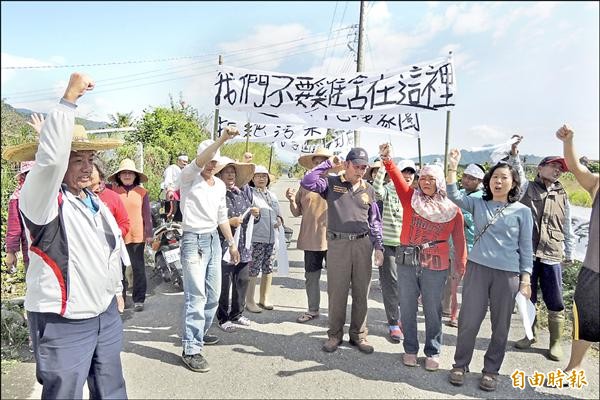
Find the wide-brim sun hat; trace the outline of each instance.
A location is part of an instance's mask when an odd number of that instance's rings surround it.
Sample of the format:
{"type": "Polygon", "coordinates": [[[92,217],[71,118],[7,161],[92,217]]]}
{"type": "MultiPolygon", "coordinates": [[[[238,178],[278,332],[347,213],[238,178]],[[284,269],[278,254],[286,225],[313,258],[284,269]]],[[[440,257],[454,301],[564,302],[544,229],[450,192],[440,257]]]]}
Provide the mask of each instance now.
{"type": "Polygon", "coordinates": [[[314,153],[311,153],[303,155],[298,158],[298,163],[303,167],[308,170],[313,169],[312,159],[317,156],[329,158],[334,155],[327,149],[321,146],[320,146],[315,149],[314,153]]]}
{"type": "Polygon", "coordinates": [[[231,165],[234,167],[236,172],[235,185],[236,187],[240,188],[249,183],[254,175],[255,169],[255,165],[251,163],[245,163],[236,161],[228,157],[221,157],[217,163],[217,167],[220,173],[225,167],[231,165]]]}
{"type": "Polygon", "coordinates": [[[380,160],[378,160],[374,162],[367,168],[365,175],[366,179],[370,179],[371,177],[371,173],[374,169],[378,169],[382,167],[382,164],[380,160]]]}
{"type": "Polygon", "coordinates": [[[108,177],[107,180],[112,182],[116,182],[116,178],[120,172],[127,171],[131,171],[135,173],[139,176],[140,183],[144,183],[148,181],[148,177],[142,172],[138,170],[136,166],[134,161],[128,158],[126,158],[120,162],[118,170],[108,177]]]}
{"type": "MultiPolygon", "coordinates": [[[[122,140],[106,138],[96,139],[89,139],[85,128],[81,125],[75,125],[73,131],[73,138],[71,144],[71,151],[100,151],[113,149],[125,144],[122,140]]],[[[35,160],[35,156],[39,145],[39,139],[34,141],[6,147],[2,154],[3,158],[9,161],[21,162],[26,161],[31,161],[35,160]]]]}

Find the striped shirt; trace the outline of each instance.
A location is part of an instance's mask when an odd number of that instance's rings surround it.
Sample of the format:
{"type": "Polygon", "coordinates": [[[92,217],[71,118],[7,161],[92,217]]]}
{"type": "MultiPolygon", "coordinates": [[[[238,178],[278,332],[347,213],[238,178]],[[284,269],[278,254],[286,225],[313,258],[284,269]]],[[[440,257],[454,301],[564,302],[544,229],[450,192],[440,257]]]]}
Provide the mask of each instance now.
{"type": "Polygon", "coordinates": [[[377,199],[383,201],[383,215],[382,219],[383,229],[383,245],[396,247],[400,245],[400,237],[402,225],[402,216],[403,210],[395,188],[392,182],[384,185],[384,180],[386,172],[384,168],[380,168],[373,182],[373,187],[376,193],[377,199]]]}

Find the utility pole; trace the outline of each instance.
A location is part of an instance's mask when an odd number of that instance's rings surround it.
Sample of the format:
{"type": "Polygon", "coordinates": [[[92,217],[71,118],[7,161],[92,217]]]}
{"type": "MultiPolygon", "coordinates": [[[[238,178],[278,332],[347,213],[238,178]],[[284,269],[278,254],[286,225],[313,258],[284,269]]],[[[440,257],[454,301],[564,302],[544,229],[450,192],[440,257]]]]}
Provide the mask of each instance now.
{"type": "MultiPolygon", "coordinates": [[[[357,62],[357,72],[361,72],[364,66],[363,62],[364,50],[364,14],[365,4],[364,0],[361,0],[360,3],[359,25],[358,28],[358,39],[357,62]]],[[[357,129],[354,132],[354,146],[360,146],[360,133],[357,129]]]]}
{"type": "MultiPolygon", "coordinates": [[[[219,125],[219,109],[215,107],[214,126],[213,132],[210,139],[214,140],[217,136],[219,125]]],[[[222,65],[223,63],[223,59],[222,55],[219,55],[218,61],[218,65],[222,65]]]]}

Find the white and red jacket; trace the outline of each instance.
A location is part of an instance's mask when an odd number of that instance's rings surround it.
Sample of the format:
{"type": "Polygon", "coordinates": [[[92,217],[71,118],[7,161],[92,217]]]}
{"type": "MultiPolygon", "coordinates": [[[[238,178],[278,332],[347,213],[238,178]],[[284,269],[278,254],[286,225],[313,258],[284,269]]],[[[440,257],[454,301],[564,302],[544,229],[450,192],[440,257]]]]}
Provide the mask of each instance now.
{"type": "Polygon", "coordinates": [[[30,263],[26,277],[27,287],[25,305],[26,311],[55,313],[70,319],[82,319],[97,316],[106,310],[115,296],[122,291],[121,255],[123,243],[121,232],[111,212],[97,196],[86,190],[87,194],[98,207],[98,212],[94,213],[77,197],[61,185],[68,166],[74,123],[75,105],[62,100],[60,104],[48,115],[40,133],[40,142],[36,156],[36,164],[31,170],[21,192],[19,207],[24,224],[29,245],[30,263]]]}

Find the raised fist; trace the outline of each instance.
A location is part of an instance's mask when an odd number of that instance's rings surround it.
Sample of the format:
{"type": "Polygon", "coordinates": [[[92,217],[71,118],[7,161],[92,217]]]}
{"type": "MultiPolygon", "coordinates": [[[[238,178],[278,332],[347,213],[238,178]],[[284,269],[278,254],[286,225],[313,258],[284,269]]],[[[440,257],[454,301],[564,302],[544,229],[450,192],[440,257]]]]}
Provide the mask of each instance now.
{"type": "Polygon", "coordinates": [[[296,192],[296,190],[291,188],[288,188],[286,191],[285,195],[288,200],[291,201],[295,198],[296,192]]]}
{"type": "Polygon", "coordinates": [[[570,141],[573,139],[574,133],[572,129],[567,125],[566,124],[559,128],[556,133],[556,137],[560,140],[564,142],[566,141],[570,141]]]}
{"type": "Polygon", "coordinates": [[[456,169],[459,164],[461,158],[461,154],[459,150],[455,148],[450,150],[448,158],[448,165],[450,169],[456,169]]]}
{"type": "Polygon", "coordinates": [[[74,103],[76,102],[78,98],[84,95],[86,91],[94,90],[95,84],[91,77],[85,74],[77,72],[71,74],[69,82],[64,94],[63,98],[68,101],[74,103]]]}
{"type": "Polygon", "coordinates": [[[222,134],[222,138],[223,136],[224,140],[228,140],[233,138],[238,135],[239,135],[239,130],[234,126],[227,126],[223,129],[222,134]]]}
{"type": "Polygon", "coordinates": [[[391,143],[385,143],[380,145],[379,146],[379,153],[380,157],[382,160],[386,160],[390,158],[392,153],[391,143]]]}
{"type": "Polygon", "coordinates": [[[336,167],[342,164],[342,159],[337,155],[336,155],[331,158],[331,161],[333,165],[333,167],[336,167]]]}

